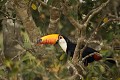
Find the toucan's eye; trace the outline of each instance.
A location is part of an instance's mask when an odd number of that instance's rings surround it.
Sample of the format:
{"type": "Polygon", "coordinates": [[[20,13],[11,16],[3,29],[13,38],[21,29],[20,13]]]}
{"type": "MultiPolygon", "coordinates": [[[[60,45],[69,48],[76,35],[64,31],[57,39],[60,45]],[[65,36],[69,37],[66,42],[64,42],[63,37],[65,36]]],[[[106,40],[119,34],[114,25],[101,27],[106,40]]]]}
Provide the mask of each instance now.
{"type": "Polygon", "coordinates": [[[59,39],[62,39],[64,37],[60,36],[59,35],[59,39]]]}

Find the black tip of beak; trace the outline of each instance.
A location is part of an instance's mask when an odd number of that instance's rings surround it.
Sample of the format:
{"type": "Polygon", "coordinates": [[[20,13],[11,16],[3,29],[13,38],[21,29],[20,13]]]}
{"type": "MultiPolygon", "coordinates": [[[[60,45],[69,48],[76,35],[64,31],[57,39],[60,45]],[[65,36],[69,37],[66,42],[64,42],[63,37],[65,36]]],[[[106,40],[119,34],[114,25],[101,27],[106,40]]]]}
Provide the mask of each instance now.
{"type": "Polygon", "coordinates": [[[58,44],[58,40],[59,41],[58,39],[55,44],[58,44]]]}
{"type": "Polygon", "coordinates": [[[37,44],[41,42],[43,40],[41,39],[37,39],[37,44]]]}

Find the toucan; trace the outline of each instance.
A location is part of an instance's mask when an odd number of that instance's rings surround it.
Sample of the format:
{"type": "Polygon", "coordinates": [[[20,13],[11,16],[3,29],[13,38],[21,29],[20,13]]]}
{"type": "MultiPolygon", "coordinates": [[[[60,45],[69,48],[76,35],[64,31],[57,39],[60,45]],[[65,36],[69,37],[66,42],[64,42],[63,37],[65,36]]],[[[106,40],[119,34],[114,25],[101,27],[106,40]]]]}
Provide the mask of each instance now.
{"type": "MultiPolygon", "coordinates": [[[[76,44],[71,42],[68,38],[62,35],[58,34],[50,34],[48,35],[47,35],[37,39],[37,45],[44,44],[54,44],[52,45],[57,44],[59,44],[61,48],[62,48],[65,53],[67,53],[67,55],[71,56],[72,58],[76,47],[76,44]]],[[[90,63],[96,61],[98,61],[102,59],[102,56],[101,55],[97,53],[98,54],[94,54],[91,56],[87,57],[84,61],[84,65],[87,66],[89,62],[90,63]]],[[[94,49],[89,47],[86,47],[83,52],[82,54],[82,58],[83,58],[88,55],[95,52],[99,52],[94,49]]],[[[83,44],[81,47],[81,50],[84,46],[83,44]]],[[[111,62],[113,63],[115,62],[113,61],[111,62]]],[[[112,61],[108,61],[110,62],[112,61]]]]}

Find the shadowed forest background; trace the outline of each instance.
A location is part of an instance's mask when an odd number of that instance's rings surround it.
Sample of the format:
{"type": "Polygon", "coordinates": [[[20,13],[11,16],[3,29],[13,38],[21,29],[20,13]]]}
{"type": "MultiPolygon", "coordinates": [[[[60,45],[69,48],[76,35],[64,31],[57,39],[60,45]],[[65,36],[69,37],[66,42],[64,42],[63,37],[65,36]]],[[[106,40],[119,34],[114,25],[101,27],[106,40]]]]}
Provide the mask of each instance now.
{"type": "MultiPolygon", "coordinates": [[[[0,80],[120,80],[120,0],[0,0],[0,80]],[[84,66],[81,62],[81,60],[77,61],[77,55],[72,59],[67,60],[67,56],[61,48],[57,45],[42,45],[36,46],[37,39],[43,36],[49,34],[53,34],[51,33],[56,33],[61,34],[69,38],[73,43],[77,43],[77,45],[81,45],[82,42],[87,46],[91,47],[99,52],[103,56],[102,60],[91,63],[87,66],[84,66]],[[116,63],[114,65],[108,62],[105,62],[105,60],[109,59],[108,56],[114,57],[112,58],[116,63]]],[[[78,54],[80,53],[75,53],[78,54]]]]}

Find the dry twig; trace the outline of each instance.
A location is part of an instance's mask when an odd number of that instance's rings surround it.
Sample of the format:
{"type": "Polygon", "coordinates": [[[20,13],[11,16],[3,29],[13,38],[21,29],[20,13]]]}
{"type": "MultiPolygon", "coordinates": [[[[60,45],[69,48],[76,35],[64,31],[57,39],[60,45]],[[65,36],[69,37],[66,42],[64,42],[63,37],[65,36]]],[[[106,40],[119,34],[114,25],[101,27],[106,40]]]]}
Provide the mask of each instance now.
{"type": "Polygon", "coordinates": [[[83,58],[82,57],[82,62],[84,62],[84,60],[91,56],[95,55],[93,54],[98,54],[98,52],[93,52],[95,53],[92,53],[88,55],[83,58]]]}
{"type": "Polygon", "coordinates": [[[88,16],[87,17],[86,15],[87,19],[85,17],[86,20],[87,21],[83,23],[86,28],[88,24],[91,19],[94,15],[102,10],[110,1],[111,0],[107,0],[106,2],[101,4],[98,8],[94,9],[89,13],[88,12],[88,16]],[[90,13],[91,13],[91,14],[90,15],[90,13]]]}
{"type": "MultiPolygon", "coordinates": [[[[97,33],[101,26],[103,26],[103,24],[102,25],[100,25],[103,20],[103,18],[96,28],[87,41],[84,47],[83,47],[83,49],[81,49],[81,51],[80,51],[80,60],[82,60],[82,53],[83,53],[83,51],[85,50],[86,47],[86,48],[89,42],[97,33]]],[[[102,3],[101,6],[92,11],[93,13],[91,13],[91,14],[83,25],[86,27],[88,23],[93,16],[100,11],[109,3],[110,0],[108,0],[108,1],[102,4],[102,3]]],[[[77,43],[78,45],[81,45],[79,44],[79,41],[77,41],[77,43]]],[[[79,49],[79,47],[76,46],[77,49],[79,49]]],[[[78,53],[74,53],[74,55],[78,53]]],[[[103,17],[104,18],[104,17],[103,17]]]]}
{"type": "MultiPolygon", "coordinates": [[[[74,75],[69,78],[71,80],[75,79],[75,78],[77,75],[81,78],[79,79],[83,79],[83,76],[79,74],[77,69],[76,68],[74,64],[73,64],[69,61],[67,61],[68,65],[71,66],[74,72],[74,75]]],[[[81,69],[82,69],[82,68],[81,67],[81,69]]]]}

